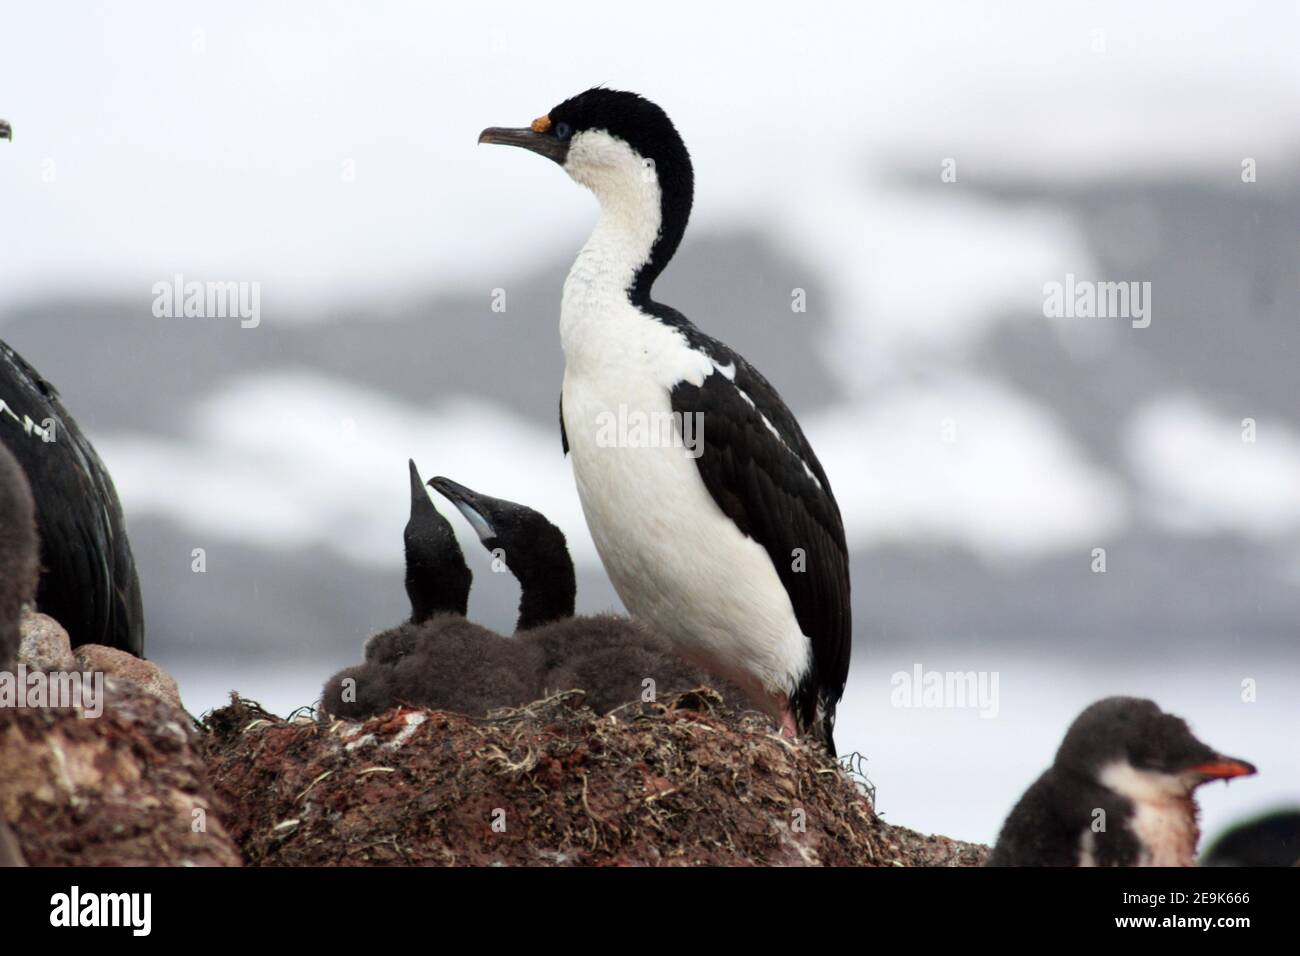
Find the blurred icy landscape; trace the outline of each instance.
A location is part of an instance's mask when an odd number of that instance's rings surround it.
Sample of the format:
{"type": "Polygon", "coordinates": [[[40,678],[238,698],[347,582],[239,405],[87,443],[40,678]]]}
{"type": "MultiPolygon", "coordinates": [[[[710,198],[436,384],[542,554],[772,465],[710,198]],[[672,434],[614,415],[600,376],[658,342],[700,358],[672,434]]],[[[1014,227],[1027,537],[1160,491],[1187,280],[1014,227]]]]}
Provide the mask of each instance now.
{"type": "MultiPolygon", "coordinates": [[[[617,607],[586,532],[555,421],[562,362],[556,326],[563,275],[594,218],[594,201],[538,157],[473,145],[484,125],[520,125],[595,82],[641,91],[665,106],[692,149],[698,182],[693,228],[656,292],[761,367],[801,418],[835,486],[854,550],[855,660],[836,739],[864,755],[890,822],[987,841],[1083,705],[1111,693],[1140,693],[1185,716],[1208,743],[1258,763],[1260,777],[1204,793],[1206,831],[1285,800],[1300,801],[1300,145],[1300,15],[1291,4],[999,4],[997,8],[747,4],[742,20],[700,7],[581,5],[565,15],[508,3],[471,11],[416,4],[263,6],[242,0],[184,11],[165,3],[93,8],[54,3],[24,6],[0,65],[0,110],[17,135],[1,155],[0,334],[53,380],[107,462],[123,497],[146,598],[149,654],[177,676],[191,711],[206,711],[234,688],[282,714],[313,701],[331,669],[356,659],[364,637],[405,617],[400,538],[408,509],[405,463],[541,509],[565,530],[578,565],[581,610],[617,607]],[[999,672],[999,714],[891,707],[891,673],[924,668],[999,672]],[[152,285],[180,273],[188,279],[261,282],[262,321],[154,318],[152,285]],[[1043,317],[1043,285],[1066,277],[1152,283],[1152,321],[1043,317]],[[1093,548],[1106,548],[1107,573],[1092,573],[1093,548]],[[192,549],[206,549],[207,572],[191,572],[192,549]],[[1259,181],[1242,183],[1243,159],[1254,159],[1259,181]],[[793,289],[806,290],[807,312],[791,311],[793,289]],[[506,290],[506,312],[491,311],[493,289],[506,290]],[[1244,418],[1257,421],[1257,441],[1242,442],[1244,418]],[[1258,701],[1242,703],[1245,679],[1257,681],[1258,701]],[[956,160],[957,181],[940,181],[944,160],[956,160]]],[[[506,630],[518,596],[455,517],[476,577],[470,616],[506,630]]]]}

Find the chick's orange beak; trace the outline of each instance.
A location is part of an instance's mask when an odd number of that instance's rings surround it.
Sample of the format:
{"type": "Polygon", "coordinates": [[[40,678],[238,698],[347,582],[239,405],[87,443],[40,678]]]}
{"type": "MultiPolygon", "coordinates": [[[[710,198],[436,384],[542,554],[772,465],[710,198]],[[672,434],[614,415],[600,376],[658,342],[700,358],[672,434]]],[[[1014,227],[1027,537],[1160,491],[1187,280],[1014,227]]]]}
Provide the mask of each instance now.
{"type": "Polygon", "coordinates": [[[1213,760],[1192,766],[1189,770],[1209,779],[1230,779],[1243,776],[1253,775],[1258,771],[1252,764],[1235,758],[1223,757],[1218,757],[1213,760]]]}

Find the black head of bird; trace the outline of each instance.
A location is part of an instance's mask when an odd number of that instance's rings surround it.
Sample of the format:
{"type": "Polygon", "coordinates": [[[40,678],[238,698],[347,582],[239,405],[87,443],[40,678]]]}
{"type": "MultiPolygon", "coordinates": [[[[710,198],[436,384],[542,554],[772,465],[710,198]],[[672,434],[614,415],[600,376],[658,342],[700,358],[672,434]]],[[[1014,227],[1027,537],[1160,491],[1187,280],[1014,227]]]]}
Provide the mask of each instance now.
{"type": "Polygon", "coordinates": [[[0,139],[12,140],[12,127],[7,121],[0,119],[0,139]]]}
{"type": "Polygon", "coordinates": [[[437,510],[430,499],[414,462],[409,460],[410,491],[410,516],[404,531],[406,568],[405,585],[412,609],[411,622],[420,623],[439,613],[464,616],[467,612],[473,572],[467,566],[451,525],[437,510]]]}
{"type": "Polygon", "coordinates": [[[1254,774],[1257,768],[1242,759],[1224,756],[1194,736],[1184,719],[1162,711],[1152,700],[1114,696],[1100,701],[1085,709],[1071,725],[1056,756],[1056,766],[1088,777],[1129,798],[1186,796],[1204,783],[1254,774]]]}
{"type": "Polygon", "coordinates": [[[503,562],[520,583],[521,595],[516,630],[524,630],[569,617],[574,613],[576,586],[574,567],[562,531],[539,513],[523,505],[481,494],[440,475],[427,483],[453,503],[474,529],[486,549],[503,562]]]}
{"type": "Polygon", "coordinates": [[[649,233],[650,252],[628,288],[633,302],[648,300],[651,285],[674,254],[685,232],[693,200],[694,180],[692,164],[684,142],[666,113],[656,104],[635,93],[595,87],[566,100],[522,128],[491,127],[482,131],[477,142],[518,146],[556,161],[575,181],[591,189],[605,208],[620,208],[634,216],[649,233]]]}

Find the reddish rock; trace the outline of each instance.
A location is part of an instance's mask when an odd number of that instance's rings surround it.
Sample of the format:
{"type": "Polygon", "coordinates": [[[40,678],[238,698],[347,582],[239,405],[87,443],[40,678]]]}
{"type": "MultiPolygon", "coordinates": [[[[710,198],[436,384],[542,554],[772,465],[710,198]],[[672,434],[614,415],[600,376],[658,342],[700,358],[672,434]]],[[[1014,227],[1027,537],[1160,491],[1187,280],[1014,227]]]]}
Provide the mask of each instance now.
{"type": "Polygon", "coordinates": [[[77,663],[72,651],[69,637],[65,629],[54,619],[44,614],[27,609],[23,613],[20,623],[21,639],[17,661],[28,668],[46,671],[70,671],[76,668],[77,663]]]}
{"type": "Polygon", "coordinates": [[[0,708],[0,818],[6,819],[24,857],[32,866],[193,865],[238,865],[241,857],[212,808],[215,800],[196,746],[198,735],[186,713],[130,682],[107,677],[102,716],[88,719],[72,708],[0,708]]]}
{"type": "Polygon", "coordinates": [[[78,670],[101,672],[107,675],[132,682],[147,692],[171,704],[178,709],[184,710],[176,680],[155,663],[141,659],[125,651],[101,645],[88,644],[74,648],[78,670]]]}

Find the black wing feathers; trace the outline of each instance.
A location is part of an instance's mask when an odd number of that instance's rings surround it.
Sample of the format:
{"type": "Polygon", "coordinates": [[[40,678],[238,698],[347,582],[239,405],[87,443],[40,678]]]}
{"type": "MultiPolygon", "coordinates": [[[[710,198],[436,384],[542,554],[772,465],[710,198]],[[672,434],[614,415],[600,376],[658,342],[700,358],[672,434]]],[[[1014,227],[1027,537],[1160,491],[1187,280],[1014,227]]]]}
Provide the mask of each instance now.
{"type": "Polygon", "coordinates": [[[711,356],[720,367],[735,366],[734,382],[719,372],[707,376],[700,386],[681,381],[672,391],[672,407],[679,414],[703,413],[702,454],[695,460],[707,488],[724,513],[767,551],[790,597],[800,627],[812,642],[813,672],[791,702],[802,725],[811,729],[820,699],[828,718],[821,729],[829,743],[831,717],[846,683],[851,647],[850,587],[847,548],[840,513],[825,473],[792,413],[766,379],[740,356],[679,318],[677,322],[691,345],[711,356]],[[796,557],[802,552],[804,563],[801,570],[796,557]]]}
{"type": "Polygon", "coordinates": [[[75,646],[95,642],[143,656],[144,628],[139,582],[118,497],[106,468],[60,401],[56,389],[8,345],[0,341],[0,398],[19,419],[25,415],[41,426],[48,418],[54,421],[54,440],[46,442],[7,415],[0,418],[0,436],[26,472],[35,500],[41,548],[42,573],[37,594],[37,608],[62,623],[75,646]]]}

